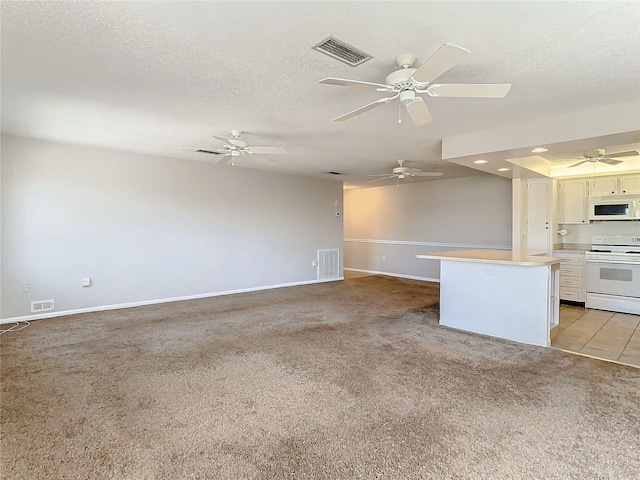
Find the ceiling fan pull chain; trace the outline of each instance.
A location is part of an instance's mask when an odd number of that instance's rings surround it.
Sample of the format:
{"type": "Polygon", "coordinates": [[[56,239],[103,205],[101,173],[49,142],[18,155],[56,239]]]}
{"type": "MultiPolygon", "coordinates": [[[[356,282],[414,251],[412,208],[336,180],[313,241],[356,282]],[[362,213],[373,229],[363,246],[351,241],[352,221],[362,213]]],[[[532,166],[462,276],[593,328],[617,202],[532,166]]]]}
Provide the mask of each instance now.
{"type": "Polygon", "coordinates": [[[401,112],[402,114],[401,107],[402,103],[400,101],[398,104],[398,123],[400,124],[402,123],[401,118],[401,112]]]}

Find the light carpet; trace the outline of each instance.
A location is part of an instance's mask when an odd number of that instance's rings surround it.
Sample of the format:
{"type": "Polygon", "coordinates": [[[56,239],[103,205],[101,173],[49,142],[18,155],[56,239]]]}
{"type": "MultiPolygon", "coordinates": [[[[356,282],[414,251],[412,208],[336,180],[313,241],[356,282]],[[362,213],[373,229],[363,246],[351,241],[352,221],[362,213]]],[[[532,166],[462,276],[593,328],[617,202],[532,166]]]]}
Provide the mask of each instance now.
{"type": "Polygon", "coordinates": [[[438,325],[438,284],[371,275],[343,281],[42,320],[21,331],[2,335],[1,475],[3,479],[541,479],[637,479],[640,471],[640,369],[449,329],[438,325]]]}

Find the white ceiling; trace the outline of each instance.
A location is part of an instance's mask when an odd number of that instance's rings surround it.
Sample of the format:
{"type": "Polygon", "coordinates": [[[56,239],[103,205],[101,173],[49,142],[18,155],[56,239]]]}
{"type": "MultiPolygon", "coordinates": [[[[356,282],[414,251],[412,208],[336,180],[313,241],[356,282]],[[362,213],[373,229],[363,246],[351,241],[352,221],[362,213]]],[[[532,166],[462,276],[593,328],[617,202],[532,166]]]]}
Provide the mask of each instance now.
{"type": "MultiPolygon", "coordinates": [[[[274,171],[329,177],[328,171],[341,172],[346,183],[368,185],[366,174],[391,170],[399,158],[425,170],[440,169],[448,179],[482,172],[440,160],[442,138],[614,103],[637,102],[640,110],[640,3],[632,2],[183,2],[2,2],[2,129],[5,133],[213,163],[216,157],[178,150],[182,147],[219,148],[211,134],[227,136],[232,128],[247,131],[243,139],[255,146],[284,146],[290,154],[273,158],[281,163],[274,171]],[[396,69],[394,58],[401,53],[415,53],[420,63],[446,41],[470,49],[471,59],[444,74],[438,81],[472,83],[512,83],[511,91],[504,99],[469,99],[425,98],[435,121],[417,129],[405,115],[398,125],[398,103],[389,103],[345,122],[332,123],[330,119],[385,96],[377,91],[319,85],[317,80],[332,76],[382,83],[386,75],[396,69]],[[354,68],[310,49],[330,34],[372,55],[374,59],[354,68]]],[[[580,157],[584,146],[567,142],[561,154],[566,158],[580,157]]],[[[249,158],[242,165],[253,168],[269,168],[249,158]]],[[[630,142],[613,139],[604,148],[630,142]]]]}

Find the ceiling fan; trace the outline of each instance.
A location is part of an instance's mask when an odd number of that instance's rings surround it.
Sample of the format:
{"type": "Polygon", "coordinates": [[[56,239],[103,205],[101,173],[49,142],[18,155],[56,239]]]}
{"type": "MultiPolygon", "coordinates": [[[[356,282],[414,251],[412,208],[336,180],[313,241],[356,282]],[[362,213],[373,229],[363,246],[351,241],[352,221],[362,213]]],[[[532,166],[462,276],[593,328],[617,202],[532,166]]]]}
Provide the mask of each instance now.
{"type": "Polygon", "coordinates": [[[412,68],[416,58],[414,54],[402,54],[396,58],[396,62],[402,69],[393,72],[387,76],[383,84],[329,77],[318,82],[324,84],[370,89],[382,92],[387,92],[388,96],[333,119],[332,121],[343,121],[398,98],[401,103],[405,105],[407,111],[415,126],[426,125],[432,121],[431,113],[420,95],[425,93],[432,97],[485,98],[503,98],[508,92],[512,84],[438,84],[430,83],[467,58],[470,53],[467,49],[451,44],[445,43],[418,68],[412,68]]]}
{"type": "Polygon", "coordinates": [[[636,151],[628,151],[606,154],[604,149],[591,149],[593,150],[588,150],[583,153],[584,160],[569,166],[569,168],[575,167],[585,163],[591,163],[595,164],[599,162],[611,165],[616,165],[622,163],[622,160],[617,160],[617,158],[639,156],[640,152],[636,151]]]}
{"type": "Polygon", "coordinates": [[[392,173],[380,174],[370,174],[367,176],[378,177],[382,177],[375,180],[370,181],[370,183],[396,178],[398,179],[398,187],[399,185],[399,180],[407,177],[426,176],[436,177],[437,176],[441,176],[444,174],[441,172],[425,172],[417,168],[408,167],[404,166],[404,160],[398,160],[399,167],[393,168],[392,173]]]}
{"type": "MultiPolygon", "coordinates": [[[[287,154],[286,150],[282,147],[252,147],[246,142],[238,138],[245,132],[239,130],[232,130],[231,134],[233,138],[229,138],[213,135],[211,136],[223,144],[222,148],[213,150],[194,148],[186,148],[188,150],[215,155],[222,155],[213,164],[217,164],[221,161],[226,158],[230,161],[231,165],[235,166],[235,160],[239,157],[247,157],[256,154],[287,154]]],[[[260,157],[253,157],[257,160],[270,165],[278,165],[277,161],[268,158],[260,157]]]]}

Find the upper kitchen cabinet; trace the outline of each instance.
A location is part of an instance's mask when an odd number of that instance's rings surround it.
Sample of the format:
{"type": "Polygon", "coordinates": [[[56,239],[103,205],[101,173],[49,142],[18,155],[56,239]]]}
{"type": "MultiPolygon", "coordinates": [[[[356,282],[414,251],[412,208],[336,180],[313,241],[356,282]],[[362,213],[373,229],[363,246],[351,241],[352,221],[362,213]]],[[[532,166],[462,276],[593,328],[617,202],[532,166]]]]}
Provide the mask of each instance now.
{"type": "Polygon", "coordinates": [[[587,208],[587,204],[588,180],[584,179],[573,179],[560,181],[558,187],[558,223],[563,224],[584,224],[588,223],[587,208]]]}
{"type": "Polygon", "coordinates": [[[619,179],[619,188],[621,194],[640,194],[640,174],[636,175],[622,176],[619,179]]]}
{"type": "Polygon", "coordinates": [[[589,194],[592,196],[596,196],[616,194],[618,189],[618,177],[596,177],[589,181],[589,194]]]}
{"type": "Polygon", "coordinates": [[[589,195],[593,196],[597,196],[617,194],[640,194],[640,175],[634,175],[611,176],[603,177],[598,177],[592,178],[589,182],[589,195]]]}

